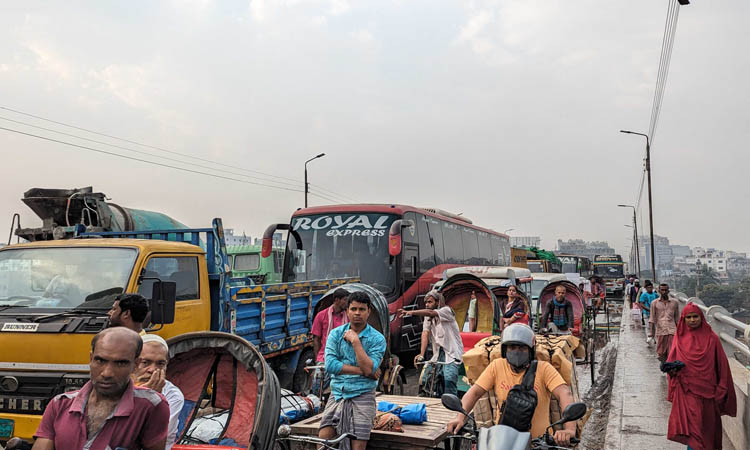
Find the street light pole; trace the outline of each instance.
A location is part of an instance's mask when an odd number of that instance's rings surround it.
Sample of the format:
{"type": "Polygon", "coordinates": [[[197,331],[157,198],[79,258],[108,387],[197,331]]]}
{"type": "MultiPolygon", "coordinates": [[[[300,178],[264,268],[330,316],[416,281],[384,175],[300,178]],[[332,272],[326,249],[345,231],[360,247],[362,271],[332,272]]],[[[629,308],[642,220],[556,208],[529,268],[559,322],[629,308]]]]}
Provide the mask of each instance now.
{"type": "Polygon", "coordinates": [[[639,280],[641,277],[641,273],[640,260],[639,249],[638,234],[637,221],[636,210],[634,206],[630,205],[619,204],[618,207],[628,207],[633,209],[633,217],[634,239],[634,243],[636,252],[636,264],[639,280]]]}
{"type": "Polygon", "coordinates": [[[652,197],[651,175],[650,154],[650,141],[648,135],[627,130],[620,130],[621,133],[639,135],[646,138],[646,165],[648,188],[649,214],[650,236],[651,263],[652,275],[655,283],[659,280],[655,268],[655,248],[653,228],[653,220],[652,197]]]}
{"type": "Polygon", "coordinates": [[[312,161],[321,157],[325,156],[325,153],[321,153],[316,156],[305,161],[304,168],[304,204],[306,209],[308,206],[308,198],[309,188],[307,168],[307,164],[312,161]]]}

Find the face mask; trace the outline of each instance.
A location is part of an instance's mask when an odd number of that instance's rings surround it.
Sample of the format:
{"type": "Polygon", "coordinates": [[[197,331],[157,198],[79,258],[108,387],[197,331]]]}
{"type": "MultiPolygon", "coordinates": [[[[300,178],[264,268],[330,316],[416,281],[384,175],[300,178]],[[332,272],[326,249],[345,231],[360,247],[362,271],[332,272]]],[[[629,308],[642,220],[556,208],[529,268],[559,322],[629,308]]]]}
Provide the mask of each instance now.
{"type": "Polygon", "coordinates": [[[525,349],[521,350],[508,350],[506,353],[506,358],[510,365],[515,368],[519,369],[525,367],[530,361],[529,352],[525,349]]]}

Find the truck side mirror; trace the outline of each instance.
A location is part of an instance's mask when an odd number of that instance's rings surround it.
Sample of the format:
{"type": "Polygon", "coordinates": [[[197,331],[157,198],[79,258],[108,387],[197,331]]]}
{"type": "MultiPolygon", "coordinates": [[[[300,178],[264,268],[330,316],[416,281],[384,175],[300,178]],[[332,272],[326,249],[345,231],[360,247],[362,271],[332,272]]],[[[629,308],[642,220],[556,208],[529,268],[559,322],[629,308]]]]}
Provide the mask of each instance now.
{"type": "Polygon", "coordinates": [[[175,314],[176,292],[176,282],[172,281],[164,281],[158,280],[153,283],[152,297],[150,302],[151,320],[152,323],[161,325],[174,323],[175,314]]]}

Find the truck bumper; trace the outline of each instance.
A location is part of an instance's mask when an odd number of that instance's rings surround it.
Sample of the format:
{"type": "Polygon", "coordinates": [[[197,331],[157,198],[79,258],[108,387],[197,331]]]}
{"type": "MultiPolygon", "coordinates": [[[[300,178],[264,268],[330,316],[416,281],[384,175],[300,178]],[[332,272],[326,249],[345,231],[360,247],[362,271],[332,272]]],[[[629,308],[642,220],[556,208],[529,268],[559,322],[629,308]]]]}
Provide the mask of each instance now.
{"type": "MultiPolygon", "coordinates": [[[[26,415],[22,414],[0,413],[0,419],[7,419],[12,420],[14,424],[11,437],[18,437],[28,441],[32,441],[33,437],[42,418],[42,415],[26,415]]],[[[0,436],[0,440],[7,440],[9,437],[0,436]]]]}

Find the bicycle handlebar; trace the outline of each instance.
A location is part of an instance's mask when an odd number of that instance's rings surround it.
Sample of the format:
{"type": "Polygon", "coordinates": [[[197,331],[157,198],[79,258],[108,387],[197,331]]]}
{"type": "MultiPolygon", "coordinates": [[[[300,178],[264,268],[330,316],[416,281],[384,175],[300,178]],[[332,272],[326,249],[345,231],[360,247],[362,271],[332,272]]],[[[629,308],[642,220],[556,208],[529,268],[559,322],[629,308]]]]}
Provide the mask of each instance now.
{"type": "Polygon", "coordinates": [[[345,439],[356,439],[356,436],[350,433],[345,433],[334,439],[329,440],[313,437],[291,435],[283,439],[285,439],[299,442],[303,442],[317,444],[325,446],[333,446],[338,444],[345,439]]]}

